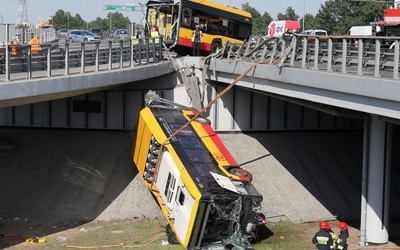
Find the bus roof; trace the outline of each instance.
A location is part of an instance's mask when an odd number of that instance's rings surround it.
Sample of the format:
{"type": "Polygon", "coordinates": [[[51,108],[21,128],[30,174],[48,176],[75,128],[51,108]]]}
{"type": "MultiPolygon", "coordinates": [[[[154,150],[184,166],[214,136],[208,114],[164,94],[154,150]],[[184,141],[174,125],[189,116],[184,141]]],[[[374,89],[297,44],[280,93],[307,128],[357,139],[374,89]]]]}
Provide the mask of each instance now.
{"type": "MultiPolygon", "coordinates": [[[[205,6],[210,7],[214,9],[218,9],[227,12],[245,17],[251,19],[252,17],[251,13],[234,8],[224,5],[220,4],[207,0],[182,0],[181,2],[186,5],[186,4],[190,3],[194,3],[205,6]]],[[[170,4],[176,4],[174,0],[166,0],[168,1],[162,0],[148,0],[146,4],[147,6],[152,5],[158,5],[167,3],[170,4]]]]}
{"type": "Polygon", "coordinates": [[[224,5],[216,3],[211,1],[205,0],[184,0],[182,1],[183,3],[188,2],[192,2],[218,9],[235,14],[243,16],[250,19],[252,18],[251,13],[234,8],[224,5]]]}

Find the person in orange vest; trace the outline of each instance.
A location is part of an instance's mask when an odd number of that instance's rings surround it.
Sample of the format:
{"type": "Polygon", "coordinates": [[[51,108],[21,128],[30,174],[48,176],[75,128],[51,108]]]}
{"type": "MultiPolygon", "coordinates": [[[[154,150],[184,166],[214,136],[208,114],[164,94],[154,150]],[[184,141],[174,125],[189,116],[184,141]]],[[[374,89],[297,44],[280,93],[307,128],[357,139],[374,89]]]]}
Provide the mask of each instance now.
{"type": "Polygon", "coordinates": [[[30,40],[31,48],[31,53],[34,54],[39,54],[42,50],[41,45],[40,47],[40,42],[39,35],[37,34],[30,40]]]}
{"type": "Polygon", "coordinates": [[[10,41],[9,44],[11,51],[11,55],[17,55],[19,52],[19,44],[17,40],[13,41],[10,41]]]}

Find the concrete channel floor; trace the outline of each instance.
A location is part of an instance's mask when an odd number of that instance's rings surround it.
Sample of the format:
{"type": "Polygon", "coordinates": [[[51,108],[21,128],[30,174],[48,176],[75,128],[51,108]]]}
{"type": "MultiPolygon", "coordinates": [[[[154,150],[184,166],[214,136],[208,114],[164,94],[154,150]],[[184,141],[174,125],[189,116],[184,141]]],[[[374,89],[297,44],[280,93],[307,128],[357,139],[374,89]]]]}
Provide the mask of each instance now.
{"type": "MultiPolygon", "coordinates": [[[[63,129],[0,128],[0,221],[46,221],[47,225],[55,230],[94,220],[106,220],[138,218],[158,218],[163,216],[155,201],[143,184],[131,160],[132,137],[130,131],[111,131],[63,129]]],[[[356,130],[342,131],[276,132],[243,134],[220,133],[220,137],[241,166],[252,173],[254,177],[253,183],[264,198],[263,211],[270,220],[289,220],[295,223],[328,219],[352,220],[359,218],[360,210],[362,131],[356,130]]],[[[398,211],[398,204],[391,205],[398,211]]],[[[398,177],[398,170],[393,173],[398,177]]]]}

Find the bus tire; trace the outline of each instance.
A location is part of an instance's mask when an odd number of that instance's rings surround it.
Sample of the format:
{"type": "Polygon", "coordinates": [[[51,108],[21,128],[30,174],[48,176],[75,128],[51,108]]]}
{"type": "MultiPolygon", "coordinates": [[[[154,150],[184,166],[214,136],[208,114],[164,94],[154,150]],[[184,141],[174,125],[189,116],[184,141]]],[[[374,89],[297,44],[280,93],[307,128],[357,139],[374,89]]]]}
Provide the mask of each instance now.
{"type": "Polygon", "coordinates": [[[215,53],[217,50],[218,49],[222,48],[221,47],[221,45],[218,41],[214,41],[212,44],[211,49],[211,53],[215,53]]]}
{"type": "Polygon", "coordinates": [[[172,229],[170,225],[171,224],[167,224],[165,230],[166,230],[166,234],[168,235],[172,233],[173,233],[172,229]]]}
{"type": "Polygon", "coordinates": [[[178,240],[177,240],[175,232],[174,233],[170,225],[171,224],[167,224],[165,228],[166,234],[168,239],[168,243],[172,245],[174,245],[179,244],[178,240]]]}
{"type": "Polygon", "coordinates": [[[235,249],[235,246],[232,244],[228,244],[224,246],[224,250],[230,250],[235,249]]]}
{"type": "Polygon", "coordinates": [[[168,235],[168,243],[172,245],[176,245],[179,244],[179,243],[176,237],[175,233],[172,233],[168,235]]]}

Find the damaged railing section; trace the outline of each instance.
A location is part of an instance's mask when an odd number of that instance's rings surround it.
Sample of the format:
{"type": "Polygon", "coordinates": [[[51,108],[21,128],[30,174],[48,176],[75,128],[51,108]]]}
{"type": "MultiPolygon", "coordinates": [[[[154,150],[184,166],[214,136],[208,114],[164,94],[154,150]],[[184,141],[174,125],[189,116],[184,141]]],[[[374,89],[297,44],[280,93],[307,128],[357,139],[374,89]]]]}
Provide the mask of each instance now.
{"type": "Polygon", "coordinates": [[[264,38],[266,37],[253,37],[248,40],[242,44],[236,44],[228,43],[225,47],[226,51],[227,49],[226,57],[232,60],[250,60],[260,62],[264,62],[268,60],[273,64],[274,60],[282,58],[286,49],[286,43],[283,39],[276,37],[264,38]]]}
{"type": "Polygon", "coordinates": [[[252,37],[247,41],[242,44],[235,44],[229,43],[225,45],[224,57],[234,61],[243,61],[264,62],[274,64],[311,70],[323,70],[349,74],[368,75],[378,77],[389,77],[395,79],[399,79],[399,42],[398,38],[392,37],[381,37],[371,36],[367,37],[345,36],[336,36],[312,37],[300,35],[293,35],[290,40],[285,40],[279,37],[252,37]]]}

